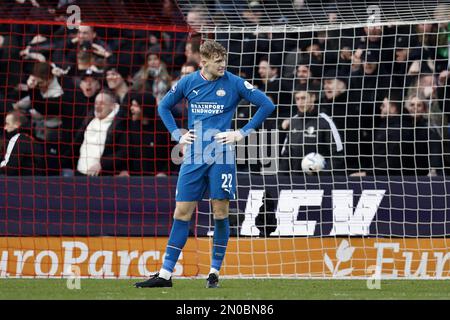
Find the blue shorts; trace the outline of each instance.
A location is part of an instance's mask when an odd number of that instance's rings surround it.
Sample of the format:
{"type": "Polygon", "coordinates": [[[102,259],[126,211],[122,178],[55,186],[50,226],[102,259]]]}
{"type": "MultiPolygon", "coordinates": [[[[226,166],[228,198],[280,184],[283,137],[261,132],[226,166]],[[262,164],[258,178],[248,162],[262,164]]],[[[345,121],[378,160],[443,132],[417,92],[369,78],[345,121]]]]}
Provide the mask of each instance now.
{"type": "Polygon", "coordinates": [[[180,169],[176,191],[176,201],[199,201],[203,199],[206,191],[209,191],[209,199],[236,199],[236,168],[235,164],[219,164],[215,163],[209,164],[187,164],[183,163],[180,169]]]}

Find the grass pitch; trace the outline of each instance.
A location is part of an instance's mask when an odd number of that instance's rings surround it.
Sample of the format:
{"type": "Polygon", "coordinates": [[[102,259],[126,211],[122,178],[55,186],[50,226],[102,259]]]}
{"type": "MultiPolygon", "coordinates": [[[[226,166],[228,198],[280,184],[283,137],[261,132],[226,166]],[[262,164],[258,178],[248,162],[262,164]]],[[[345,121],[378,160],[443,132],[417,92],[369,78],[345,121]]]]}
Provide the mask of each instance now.
{"type": "Polygon", "coordinates": [[[320,300],[337,299],[341,300],[362,299],[397,299],[406,300],[413,299],[450,300],[450,281],[440,280],[381,280],[380,289],[368,289],[366,280],[308,280],[286,279],[221,279],[221,289],[205,289],[205,279],[174,279],[174,288],[164,288],[140,289],[132,287],[136,280],[111,280],[81,279],[81,289],[67,289],[67,279],[1,279],[0,284],[0,299],[53,300],[121,300],[125,299],[142,300],[208,300],[300,300],[309,299],[320,300]]]}

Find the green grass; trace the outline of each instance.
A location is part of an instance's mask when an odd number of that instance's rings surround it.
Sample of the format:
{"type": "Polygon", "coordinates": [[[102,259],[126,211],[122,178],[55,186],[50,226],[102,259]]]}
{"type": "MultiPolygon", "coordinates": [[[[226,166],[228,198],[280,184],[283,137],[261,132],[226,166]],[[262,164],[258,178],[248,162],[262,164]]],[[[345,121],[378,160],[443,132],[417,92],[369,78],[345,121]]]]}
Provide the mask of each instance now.
{"type": "Polygon", "coordinates": [[[0,299],[99,299],[103,300],[114,299],[148,299],[152,300],[161,299],[181,300],[198,299],[254,300],[269,299],[282,300],[327,299],[450,299],[450,286],[448,281],[431,280],[427,281],[411,280],[381,280],[381,289],[368,290],[365,280],[307,280],[285,279],[221,279],[221,289],[208,289],[204,288],[205,281],[201,279],[175,279],[173,288],[138,289],[133,287],[134,280],[111,280],[81,279],[81,290],[68,290],[65,279],[1,279],[0,284],[0,299]]]}

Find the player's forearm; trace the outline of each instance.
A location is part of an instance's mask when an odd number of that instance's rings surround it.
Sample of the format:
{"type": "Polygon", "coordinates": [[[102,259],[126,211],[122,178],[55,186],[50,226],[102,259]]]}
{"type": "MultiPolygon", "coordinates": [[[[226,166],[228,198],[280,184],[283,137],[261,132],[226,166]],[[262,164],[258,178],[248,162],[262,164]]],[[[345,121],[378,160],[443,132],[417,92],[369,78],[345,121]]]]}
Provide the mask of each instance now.
{"type": "Polygon", "coordinates": [[[182,136],[181,131],[178,127],[174,118],[170,110],[170,106],[166,105],[163,100],[162,100],[158,107],[158,112],[163,122],[167,129],[171,134],[173,138],[175,141],[179,141],[181,137],[182,136]]]}
{"type": "Polygon", "coordinates": [[[262,124],[262,122],[266,120],[269,116],[275,109],[275,105],[261,92],[255,92],[254,97],[251,102],[259,107],[257,111],[251,120],[240,130],[243,135],[246,136],[248,135],[262,124]]]}

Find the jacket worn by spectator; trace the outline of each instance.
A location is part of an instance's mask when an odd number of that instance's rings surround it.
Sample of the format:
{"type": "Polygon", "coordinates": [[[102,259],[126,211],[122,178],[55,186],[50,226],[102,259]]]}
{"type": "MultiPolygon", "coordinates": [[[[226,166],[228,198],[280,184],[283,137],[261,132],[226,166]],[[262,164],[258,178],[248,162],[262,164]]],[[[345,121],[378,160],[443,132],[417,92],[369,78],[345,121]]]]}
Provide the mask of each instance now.
{"type": "Polygon", "coordinates": [[[172,143],[170,141],[170,137],[163,123],[156,113],[157,107],[156,100],[151,93],[143,94],[132,93],[131,98],[131,103],[129,108],[131,112],[131,118],[128,124],[129,158],[129,167],[131,175],[155,175],[159,173],[167,173],[169,170],[172,143]]]}
{"type": "Polygon", "coordinates": [[[325,159],[327,164],[322,173],[329,174],[344,174],[344,155],[343,150],[339,147],[341,143],[341,139],[337,131],[333,134],[332,127],[334,124],[330,118],[323,114],[318,114],[316,110],[302,114],[299,113],[291,119],[290,130],[284,141],[283,147],[281,152],[280,171],[285,172],[294,172],[298,173],[302,171],[301,163],[305,155],[312,152],[321,154],[325,159]]]}
{"type": "Polygon", "coordinates": [[[423,117],[418,117],[415,122],[407,118],[403,120],[403,135],[411,139],[408,140],[404,138],[402,143],[403,167],[406,175],[428,175],[433,168],[438,174],[442,174],[443,162],[443,154],[442,139],[435,127],[430,126],[428,120],[423,117]]]}
{"type": "Polygon", "coordinates": [[[400,116],[393,115],[386,118],[381,119],[379,124],[374,131],[373,172],[374,175],[385,176],[399,176],[402,172],[402,163],[401,159],[402,155],[401,145],[405,142],[406,135],[402,133],[400,116]]]}
{"type": "Polygon", "coordinates": [[[115,175],[124,170],[128,170],[127,165],[128,152],[127,145],[127,136],[126,114],[120,106],[116,105],[115,109],[103,120],[96,118],[93,112],[87,117],[77,135],[75,141],[73,149],[74,153],[71,156],[73,161],[78,160],[72,165],[80,174],[87,174],[87,171],[92,164],[97,163],[101,165],[100,175],[115,175]]]}
{"type": "Polygon", "coordinates": [[[32,120],[34,127],[33,135],[39,140],[44,142],[47,161],[48,174],[53,175],[58,175],[61,168],[64,164],[64,160],[61,156],[69,146],[70,140],[70,120],[73,115],[73,104],[66,101],[62,87],[60,86],[56,77],[51,80],[49,87],[46,92],[42,92],[39,88],[32,89],[29,94],[31,105],[30,113],[32,114],[32,120]]]}
{"type": "Polygon", "coordinates": [[[11,176],[19,176],[42,175],[44,174],[44,170],[43,151],[41,145],[35,141],[32,137],[25,133],[22,133],[16,130],[7,134],[7,140],[5,144],[5,154],[0,164],[0,174],[11,176]]]}
{"type": "Polygon", "coordinates": [[[347,170],[347,174],[359,171],[359,141],[358,137],[360,117],[359,106],[349,100],[347,90],[333,99],[328,99],[324,96],[319,106],[319,112],[323,112],[331,117],[336,126],[343,141],[345,152],[345,167],[347,170]]]}

